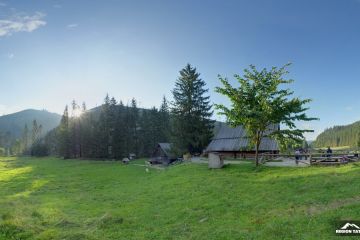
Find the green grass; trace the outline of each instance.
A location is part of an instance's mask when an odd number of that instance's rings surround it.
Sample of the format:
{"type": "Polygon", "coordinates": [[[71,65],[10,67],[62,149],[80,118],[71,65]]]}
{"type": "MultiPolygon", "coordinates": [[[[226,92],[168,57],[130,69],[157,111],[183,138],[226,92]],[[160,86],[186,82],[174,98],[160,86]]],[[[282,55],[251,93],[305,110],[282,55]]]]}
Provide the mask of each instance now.
{"type": "MultiPolygon", "coordinates": [[[[339,151],[350,150],[353,148],[350,146],[331,146],[331,149],[335,151],[339,151]]],[[[322,150],[326,151],[328,147],[326,146],[327,147],[323,146],[325,147],[321,147],[313,148],[317,150],[322,150]]]]}
{"type": "MultiPolygon", "coordinates": [[[[144,167],[132,164],[124,165],[118,162],[111,162],[76,160],[64,160],[53,158],[0,158],[0,239],[164,239],[327,239],[334,239],[334,223],[339,220],[349,219],[360,220],[360,165],[354,164],[338,167],[282,168],[271,167],[254,168],[252,164],[231,165],[219,170],[209,170],[205,164],[182,164],[163,170],[150,169],[148,173],[144,167]]],[[[141,159],[138,164],[144,163],[141,159]]]]}

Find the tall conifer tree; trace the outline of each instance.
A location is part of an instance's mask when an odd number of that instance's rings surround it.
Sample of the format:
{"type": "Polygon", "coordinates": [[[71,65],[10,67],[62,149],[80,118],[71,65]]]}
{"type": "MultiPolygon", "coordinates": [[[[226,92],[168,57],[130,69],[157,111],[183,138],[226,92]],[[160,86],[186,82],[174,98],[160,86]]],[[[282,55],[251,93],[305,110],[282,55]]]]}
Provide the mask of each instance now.
{"type": "Polygon", "coordinates": [[[59,146],[59,151],[60,155],[64,157],[64,159],[70,158],[70,148],[71,146],[69,128],[69,119],[68,106],[66,105],[58,130],[59,131],[58,136],[59,146]]]}
{"type": "Polygon", "coordinates": [[[214,121],[209,118],[213,115],[212,106],[209,100],[209,96],[207,95],[208,89],[205,88],[206,84],[200,77],[200,74],[195,70],[197,69],[188,64],[180,72],[180,76],[175,83],[175,87],[172,92],[174,101],[172,105],[172,111],[174,119],[173,126],[173,139],[175,150],[182,154],[186,152],[193,153],[201,153],[203,149],[207,146],[212,136],[213,125],[214,121]]]}

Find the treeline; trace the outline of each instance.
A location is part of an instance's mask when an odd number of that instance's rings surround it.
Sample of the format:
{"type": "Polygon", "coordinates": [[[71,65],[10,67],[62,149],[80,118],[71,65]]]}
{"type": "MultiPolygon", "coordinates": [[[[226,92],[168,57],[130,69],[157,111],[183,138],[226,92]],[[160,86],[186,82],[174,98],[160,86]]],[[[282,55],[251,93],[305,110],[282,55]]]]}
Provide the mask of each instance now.
{"type": "Polygon", "coordinates": [[[8,131],[6,132],[0,132],[0,156],[5,156],[11,154],[11,152],[12,152],[10,148],[12,145],[14,141],[12,137],[10,132],[8,131]]]}
{"type": "Polygon", "coordinates": [[[200,74],[189,64],[180,71],[180,76],[175,83],[175,87],[172,91],[174,101],[170,104],[164,96],[159,108],[144,109],[138,108],[136,99],[133,98],[129,105],[125,105],[122,101],[118,101],[113,97],[106,96],[102,105],[96,109],[87,110],[84,102],[80,107],[74,100],[70,108],[66,106],[59,126],[51,131],[43,138],[32,144],[31,153],[36,156],[57,155],[66,158],[85,158],[120,159],[134,153],[137,157],[150,157],[157,143],[164,142],[172,142],[172,150],[179,156],[185,153],[200,153],[208,144],[212,136],[214,122],[210,119],[213,113],[211,104],[207,95],[208,90],[204,81],[199,78],[200,74]]]}
{"type": "Polygon", "coordinates": [[[34,144],[39,142],[42,137],[42,132],[43,126],[33,119],[30,129],[26,123],[25,125],[22,134],[20,138],[14,138],[10,132],[2,133],[0,131],[0,156],[11,155],[17,155],[21,154],[26,155],[31,155],[33,148],[34,144]]]}
{"type": "Polygon", "coordinates": [[[80,157],[89,158],[108,158],[119,159],[127,156],[132,153],[138,156],[149,156],[156,142],[169,142],[169,130],[170,114],[167,100],[164,98],[162,103],[159,109],[155,108],[149,109],[138,109],[137,102],[134,98],[129,106],[125,106],[120,100],[119,104],[114,97],[110,98],[107,94],[101,107],[87,111],[84,102],[81,107],[74,101],[71,105],[70,109],[66,106],[59,126],[50,132],[37,144],[33,148],[44,151],[35,151],[37,155],[58,155],[67,158],[76,158],[80,157]]]}
{"type": "Polygon", "coordinates": [[[319,135],[313,144],[316,147],[324,147],[328,146],[335,147],[341,146],[360,147],[360,122],[356,122],[354,123],[349,125],[343,126],[336,126],[327,129],[319,135]]]}

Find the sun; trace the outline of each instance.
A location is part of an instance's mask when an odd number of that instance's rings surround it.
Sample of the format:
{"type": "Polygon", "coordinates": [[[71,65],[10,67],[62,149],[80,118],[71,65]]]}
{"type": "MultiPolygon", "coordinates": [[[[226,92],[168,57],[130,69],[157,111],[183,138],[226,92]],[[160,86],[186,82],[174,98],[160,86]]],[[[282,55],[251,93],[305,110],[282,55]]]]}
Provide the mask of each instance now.
{"type": "Polygon", "coordinates": [[[72,113],[73,117],[77,118],[81,116],[82,112],[79,108],[75,108],[77,109],[74,109],[72,113]]]}

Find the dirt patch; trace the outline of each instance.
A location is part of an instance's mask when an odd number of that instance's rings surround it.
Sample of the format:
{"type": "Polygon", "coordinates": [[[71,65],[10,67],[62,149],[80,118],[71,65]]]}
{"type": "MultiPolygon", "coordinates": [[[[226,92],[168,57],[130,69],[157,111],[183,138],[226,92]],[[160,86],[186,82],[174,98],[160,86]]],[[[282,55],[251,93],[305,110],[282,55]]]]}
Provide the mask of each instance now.
{"type": "Polygon", "coordinates": [[[310,206],[307,210],[307,212],[310,216],[314,216],[315,215],[320,214],[326,211],[333,210],[346,206],[357,203],[360,201],[360,196],[356,196],[356,197],[345,199],[337,200],[330,203],[326,205],[314,205],[310,206]]]}

